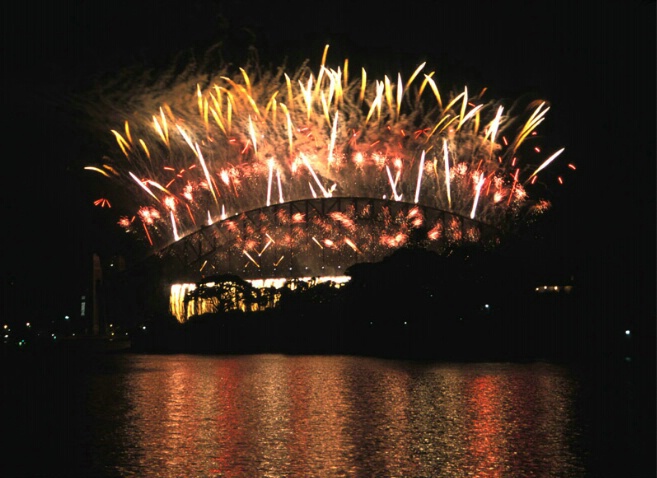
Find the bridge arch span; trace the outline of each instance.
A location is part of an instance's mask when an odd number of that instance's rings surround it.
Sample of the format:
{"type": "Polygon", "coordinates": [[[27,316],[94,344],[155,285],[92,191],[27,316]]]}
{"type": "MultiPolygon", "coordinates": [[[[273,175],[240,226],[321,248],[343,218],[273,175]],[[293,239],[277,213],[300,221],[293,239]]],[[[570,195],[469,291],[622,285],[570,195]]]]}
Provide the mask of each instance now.
{"type": "Polygon", "coordinates": [[[344,275],[346,269],[357,263],[380,261],[401,247],[414,245],[439,253],[464,244],[475,244],[485,248],[496,245],[500,238],[499,230],[487,224],[450,212],[417,204],[380,199],[353,197],[336,197],[298,200],[259,208],[244,212],[203,227],[161,250],[158,255],[168,259],[178,274],[189,280],[199,280],[206,276],[218,274],[234,274],[244,279],[283,278],[344,275]]]}

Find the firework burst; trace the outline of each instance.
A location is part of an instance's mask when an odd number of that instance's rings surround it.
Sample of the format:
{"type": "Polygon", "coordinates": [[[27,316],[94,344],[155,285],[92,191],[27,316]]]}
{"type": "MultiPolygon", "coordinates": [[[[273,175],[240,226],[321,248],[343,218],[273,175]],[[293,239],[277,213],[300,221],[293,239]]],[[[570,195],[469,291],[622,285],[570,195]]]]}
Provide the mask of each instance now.
{"type": "MultiPolygon", "coordinates": [[[[543,100],[530,103],[519,115],[511,115],[502,103],[483,100],[483,92],[474,95],[467,89],[445,96],[439,89],[434,73],[421,64],[406,79],[401,76],[370,79],[364,68],[352,76],[348,59],[334,69],[326,64],[328,45],[316,71],[306,63],[289,74],[284,67],[264,71],[255,61],[233,71],[228,65],[211,74],[188,70],[167,80],[136,88],[120,99],[115,98],[103,113],[117,122],[110,130],[115,153],[103,163],[87,166],[90,173],[119,184],[134,209],[118,218],[117,223],[158,250],[208,225],[223,221],[226,230],[237,227],[229,219],[255,209],[312,198],[369,198],[439,209],[505,231],[521,220],[549,209],[549,200],[532,197],[531,190],[542,171],[562,154],[563,148],[543,156],[535,134],[550,108],[543,100]]],[[[357,240],[357,225],[349,214],[339,212],[323,219],[308,242],[329,250],[337,244],[358,251],[377,246],[393,249],[405,243],[411,231],[424,225],[417,208],[376,236],[366,232],[357,240]]],[[[238,244],[251,258],[274,242],[272,231],[252,230],[238,244]]],[[[447,232],[451,225],[425,224],[428,241],[447,232]]],[[[294,235],[276,237],[277,244],[296,243],[308,233],[298,226],[294,235]]],[[[109,199],[102,198],[96,205],[110,207],[109,199]]],[[[294,217],[287,217],[288,222],[294,227],[294,217]]]]}

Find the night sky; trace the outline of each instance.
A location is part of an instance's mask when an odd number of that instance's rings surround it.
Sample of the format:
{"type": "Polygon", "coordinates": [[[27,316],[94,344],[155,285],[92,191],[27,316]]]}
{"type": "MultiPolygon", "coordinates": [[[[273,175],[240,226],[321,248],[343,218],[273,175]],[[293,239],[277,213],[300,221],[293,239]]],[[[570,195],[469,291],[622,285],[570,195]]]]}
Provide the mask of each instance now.
{"type": "Polygon", "coordinates": [[[93,202],[99,194],[90,188],[83,166],[96,162],[109,151],[73,101],[99,81],[130,67],[159,69],[168,66],[178,54],[199,53],[218,43],[224,56],[238,65],[253,46],[265,64],[295,66],[307,58],[319,63],[325,44],[330,44],[329,59],[339,65],[347,57],[354,68],[364,67],[378,78],[399,72],[406,76],[425,60],[446,88],[489,88],[488,98],[516,98],[525,95],[549,100],[551,108],[542,131],[555,148],[566,148],[559,160],[578,167],[553,194],[553,207],[535,232],[511,239],[504,253],[569,274],[609,301],[609,313],[630,315],[632,321],[653,323],[655,315],[655,1],[636,0],[601,2],[416,1],[390,4],[383,2],[286,2],[192,1],[88,2],[65,0],[48,5],[24,2],[2,6],[2,106],[4,147],[2,193],[4,314],[16,314],[15,303],[26,303],[25,316],[47,320],[51,315],[76,313],[92,253],[113,254],[126,246],[117,228],[93,202]]]}

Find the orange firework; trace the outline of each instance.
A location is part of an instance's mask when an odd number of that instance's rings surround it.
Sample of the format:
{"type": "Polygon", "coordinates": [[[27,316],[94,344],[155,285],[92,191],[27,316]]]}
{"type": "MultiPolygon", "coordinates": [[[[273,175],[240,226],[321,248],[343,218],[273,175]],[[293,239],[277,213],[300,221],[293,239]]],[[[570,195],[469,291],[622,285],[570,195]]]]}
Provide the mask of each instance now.
{"type": "MultiPolygon", "coordinates": [[[[480,222],[504,232],[526,213],[548,210],[548,200],[532,197],[538,175],[564,152],[563,148],[542,158],[544,147],[538,145],[537,127],[543,123],[550,108],[545,101],[535,101],[517,115],[512,115],[501,102],[483,100],[484,91],[472,97],[467,89],[448,95],[441,92],[433,71],[427,71],[426,62],[417,67],[409,77],[370,79],[363,68],[359,78],[349,79],[346,61],[335,69],[326,64],[328,45],[316,71],[307,63],[289,73],[283,67],[269,72],[253,61],[234,72],[227,66],[211,72],[190,69],[171,81],[134,86],[123,92],[113,91],[107,110],[119,115],[114,120],[123,127],[109,130],[116,146],[110,163],[85,168],[121,185],[132,200],[140,223],[121,222],[127,230],[143,229],[153,247],[160,249],[210,224],[260,208],[314,198],[368,198],[437,209],[480,222]],[[537,162],[522,165],[525,154],[537,162]]],[[[422,217],[396,217],[376,240],[367,230],[358,235],[353,217],[342,213],[324,218],[335,223],[331,237],[313,237],[317,245],[342,244],[354,251],[367,250],[371,242],[393,248],[407,243],[409,231],[427,226],[427,239],[445,236],[452,226],[425,225],[422,217]]],[[[262,242],[244,239],[245,255],[253,264],[270,243],[285,244],[284,238],[264,237],[262,242]]],[[[454,237],[479,237],[465,231],[453,233],[454,237]]],[[[110,207],[108,199],[96,204],[110,207]]],[[[294,215],[283,219],[294,224],[294,215]]]]}

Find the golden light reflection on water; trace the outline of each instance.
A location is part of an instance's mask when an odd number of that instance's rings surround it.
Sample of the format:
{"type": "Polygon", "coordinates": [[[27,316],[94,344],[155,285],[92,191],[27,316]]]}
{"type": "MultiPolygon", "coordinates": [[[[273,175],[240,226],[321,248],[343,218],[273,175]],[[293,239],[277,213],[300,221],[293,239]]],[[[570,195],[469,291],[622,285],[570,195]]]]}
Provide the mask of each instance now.
{"type": "Polygon", "coordinates": [[[470,454],[474,459],[474,466],[480,476],[494,478],[502,476],[501,466],[504,461],[504,454],[507,448],[502,431],[501,421],[505,418],[498,413],[502,410],[499,384],[493,377],[484,375],[475,378],[470,384],[470,399],[468,406],[472,416],[471,425],[472,434],[468,442],[470,454]]]}
{"type": "Polygon", "coordinates": [[[192,356],[132,356],[123,387],[124,407],[129,410],[112,438],[119,448],[114,466],[124,476],[211,476],[234,477],[272,476],[303,477],[361,476],[466,477],[585,476],[581,460],[572,450],[572,437],[579,433],[570,417],[574,385],[563,369],[547,364],[427,364],[357,357],[292,357],[272,355],[232,357],[192,356]]]}

